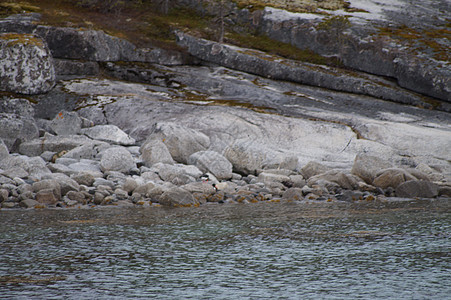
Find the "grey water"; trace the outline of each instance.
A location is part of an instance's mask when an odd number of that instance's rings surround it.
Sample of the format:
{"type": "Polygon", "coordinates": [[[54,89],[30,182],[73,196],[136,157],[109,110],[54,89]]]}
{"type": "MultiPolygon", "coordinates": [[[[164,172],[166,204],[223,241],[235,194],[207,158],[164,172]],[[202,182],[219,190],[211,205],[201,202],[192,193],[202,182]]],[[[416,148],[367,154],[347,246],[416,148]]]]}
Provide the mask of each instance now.
{"type": "Polygon", "coordinates": [[[392,203],[307,203],[303,202],[208,205],[196,208],[122,208],[112,207],[85,209],[21,210],[0,210],[0,298],[5,299],[295,299],[451,299],[450,244],[451,230],[449,200],[417,200],[392,203]]]}

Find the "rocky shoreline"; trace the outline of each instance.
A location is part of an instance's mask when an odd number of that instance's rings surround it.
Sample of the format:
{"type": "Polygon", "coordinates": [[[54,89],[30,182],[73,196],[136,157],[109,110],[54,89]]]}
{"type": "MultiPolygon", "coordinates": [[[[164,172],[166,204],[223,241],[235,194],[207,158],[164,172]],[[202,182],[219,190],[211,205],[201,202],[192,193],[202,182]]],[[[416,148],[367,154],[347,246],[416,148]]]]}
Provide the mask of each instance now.
{"type": "Polygon", "coordinates": [[[129,42],[109,36],[100,31],[48,27],[32,23],[40,16],[32,14],[14,16],[1,21],[0,52],[5,62],[0,69],[2,95],[0,99],[0,202],[2,208],[83,207],[87,208],[100,205],[185,207],[213,203],[250,203],[264,201],[384,201],[409,198],[451,198],[451,121],[449,102],[428,106],[424,96],[400,88],[394,83],[372,75],[354,73],[267,57],[261,52],[219,44],[179,33],[179,41],[191,55],[157,49],[139,49],[129,42]]]}

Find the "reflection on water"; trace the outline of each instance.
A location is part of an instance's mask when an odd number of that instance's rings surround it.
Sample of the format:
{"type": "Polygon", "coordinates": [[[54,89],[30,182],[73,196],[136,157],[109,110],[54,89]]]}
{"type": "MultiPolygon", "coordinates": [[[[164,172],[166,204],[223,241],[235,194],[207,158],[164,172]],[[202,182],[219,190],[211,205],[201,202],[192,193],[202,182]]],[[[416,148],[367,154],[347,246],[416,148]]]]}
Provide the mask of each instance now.
{"type": "Polygon", "coordinates": [[[36,210],[0,211],[0,294],[7,298],[96,299],[148,298],[169,299],[360,299],[388,298],[395,299],[445,299],[451,295],[450,254],[450,212],[448,201],[418,201],[391,205],[323,203],[261,203],[249,205],[214,205],[197,208],[166,209],[162,208],[101,208],[89,210],[36,210]]]}

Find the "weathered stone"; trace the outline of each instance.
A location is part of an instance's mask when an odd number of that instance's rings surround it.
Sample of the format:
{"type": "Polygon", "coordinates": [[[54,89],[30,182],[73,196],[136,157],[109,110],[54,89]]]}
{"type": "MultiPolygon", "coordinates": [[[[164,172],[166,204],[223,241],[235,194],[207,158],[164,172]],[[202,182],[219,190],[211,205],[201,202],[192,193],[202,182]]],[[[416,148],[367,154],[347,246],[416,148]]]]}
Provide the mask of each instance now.
{"type": "Polygon", "coordinates": [[[95,180],[95,178],[91,173],[81,172],[80,173],[72,175],[71,178],[76,181],[79,185],[92,186],[95,180]]]}
{"type": "Polygon", "coordinates": [[[306,181],[302,175],[290,175],[289,178],[292,183],[292,187],[296,187],[301,188],[306,185],[306,181]]]}
{"type": "Polygon", "coordinates": [[[192,182],[182,186],[180,187],[192,193],[199,193],[208,195],[216,192],[216,190],[211,184],[204,182],[192,182]]]}
{"type": "Polygon", "coordinates": [[[269,173],[263,172],[259,174],[258,178],[261,182],[265,183],[274,182],[280,182],[278,183],[286,182],[290,181],[290,177],[284,175],[269,173]]]}
{"type": "Polygon", "coordinates": [[[202,175],[202,172],[196,167],[191,165],[187,165],[179,164],[172,165],[157,163],[153,167],[163,181],[167,181],[177,185],[183,185],[194,181],[202,175]]]}
{"type": "Polygon", "coordinates": [[[21,178],[25,178],[29,176],[39,180],[43,176],[52,172],[47,168],[45,163],[41,157],[31,157],[31,158],[24,156],[10,155],[8,159],[0,161],[0,169],[5,170],[1,173],[11,178],[17,177],[21,178]]]}
{"type": "Polygon", "coordinates": [[[0,161],[2,161],[4,159],[8,158],[9,154],[9,151],[7,147],[1,138],[0,139],[0,161]]]}
{"type": "Polygon", "coordinates": [[[303,176],[305,179],[309,179],[310,177],[324,173],[330,170],[331,169],[319,163],[314,161],[311,161],[301,168],[300,172],[303,176]]]}
{"type": "Polygon", "coordinates": [[[192,194],[188,191],[178,187],[175,187],[175,188],[168,190],[162,194],[159,198],[159,203],[166,206],[176,206],[174,207],[183,206],[192,206],[199,205],[199,201],[194,198],[192,194]]]}
{"type": "Polygon", "coordinates": [[[0,65],[0,90],[25,94],[36,94],[48,92],[55,85],[55,75],[53,61],[48,48],[45,42],[36,36],[28,34],[8,33],[0,34],[0,60],[3,62],[0,65]]]}
{"type": "Polygon", "coordinates": [[[34,208],[37,204],[38,206],[39,202],[33,199],[26,199],[22,200],[19,204],[21,207],[28,208],[34,208]]]}
{"type": "Polygon", "coordinates": [[[411,180],[404,182],[397,186],[395,190],[397,197],[413,198],[417,197],[424,198],[432,198],[438,196],[439,192],[438,190],[438,186],[433,183],[429,181],[424,181],[411,180]]]}
{"type": "Polygon", "coordinates": [[[98,190],[100,186],[109,187],[109,189],[115,188],[115,183],[109,180],[102,178],[96,178],[93,184],[93,186],[98,188],[98,190]]]}
{"type": "Polygon", "coordinates": [[[445,177],[437,171],[438,170],[435,170],[426,164],[425,163],[421,163],[417,165],[416,169],[421,172],[427,175],[430,181],[439,181],[443,179],[445,177]]]}
{"type": "Polygon", "coordinates": [[[282,197],[283,199],[299,201],[304,199],[303,194],[303,190],[300,188],[291,188],[286,190],[282,197]]]}
{"type": "Polygon", "coordinates": [[[222,155],[214,151],[200,151],[192,154],[188,159],[188,164],[195,165],[200,170],[205,173],[209,172],[213,174],[217,179],[222,180],[226,180],[232,178],[232,171],[233,167],[231,163],[222,155]]]}
{"type": "MultiPolygon", "coordinates": [[[[16,152],[18,149],[20,144],[24,142],[32,140],[39,137],[39,131],[37,126],[33,119],[29,119],[31,117],[21,116],[14,114],[0,112],[0,139],[2,139],[7,147],[11,152],[16,152]]],[[[37,156],[35,155],[29,155],[32,156],[37,156]]]]}
{"type": "Polygon", "coordinates": [[[31,140],[20,144],[19,153],[29,156],[38,156],[47,151],[57,152],[58,153],[64,150],[68,151],[81,145],[91,142],[91,139],[85,136],[76,135],[60,136],[56,136],[46,133],[42,138],[36,139],[31,140]]]}
{"type": "Polygon", "coordinates": [[[362,200],[364,199],[364,196],[362,192],[358,191],[345,190],[342,194],[336,196],[338,200],[343,201],[350,202],[362,200]]]}
{"type": "Polygon", "coordinates": [[[43,179],[51,179],[56,181],[59,183],[61,190],[61,194],[62,196],[66,195],[69,191],[74,191],[76,192],[80,191],[80,187],[78,183],[75,180],[64,174],[58,173],[55,173],[44,176],[43,179]]]}
{"type": "Polygon", "coordinates": [[[147,182],[138,186],[134,189],[134,193],[138,193],[147,197],[149,197],[149,191],[153,189],[155,186],[156,185],[152,182],[147,182]]]}
{"type": "Polygon", "coordinates": [[[114,125],[97,125],[93,127],[85,128],[81,129],[81,133],[95,140],[103,141],[109,143],[127,146],[135,144],[135,139],[132,138],[118,127],[114,125]]]}
{"type": "MultiPolygon", "coordinates": [[[[54,199],[55,202],[61,200],[61,195],[62,197],[60,184],[55,180],[45,179],[47,180],[43,180],[35,182],[34,182],[32,186],[33,188],[33,192],[37,193],[37,195],[42,191],[47,191],[41,195],[42,197],[46,199],[50,199],[49,201],[54,201],[51,199],[54,199]],[[50,198],[48,198],[47,193],[49,191],[53,192],[54,198],[50,198]]],[[[48,200],[39,201],[41,200],[35,199],[38,201],[42,203],[43,203],[43,201],[47,204],[54,204],[45,202],[48,200]]]]}
{"type": "Polygon", "coordinates": [[[114,194],[118,200],[123,200],[128,199],[129,194],[128,196],[128,192],[122,189],[118,188],[114,190],[114,194]]]}
{"type": "MultiPolygon", "coordinates": [[[[309,178],[307,182],[309,186],[317,185],[322,180],[338,184],[341,188],[348,189],[353,190],[351,189],[356,189],[358,186],[358,178],[356,178],[351,174],[347,174],[340,171],[332,170],[325,173],[313,176],[309,178]]],[[[329,187],[328,190],[330,191],[329,187]]]]}
{"type": "Polygon", "coordinates": [[[100,71],[99,64],[93,61],[82,61],[63,59],[54,59],[54,64],[55,74],[60,76],[63,75],[80,75],[87,76],[99,75],[100,71]]]}
{"type": "Polygon", "coordinates": [[[384,189],[390,187],[395,188],[404,182],[412,180],[416,180],[417,179],[404,169],[394,168],[387,169],[381,170],[376,173],[376,177],[373,181],[373,185],[384,189]]]}
{"type": "Polygon", "coordinates": [[[54,118],[51,122],[50,126],[54,132],[58,135],[76,135],[80,133],[81,129],[82,121],[76,112],[60,111],[54,118]]]}
{"type": "Polygon", "coordinates": [[[9,191],[6,189],[0,189],[0,203],[8,200],[9,195],[9,191]]]}
{"type": "Polygon", "coordinates": [[[122,185],[122,189],[126,191],[127,193],[132,194],[134,190],[138,187],[138,185],[137,181],[132,178],[126,178],[124,183],[122,185]]]}
{"type": "Polygon", "coordinates": [[[40,189],[36,194],[36,201],[43,204],[49,205],[53,205],[57,203],[60,199],[57,198],[55,194],[53,189],[40,189]]]}
{"type": "Polygon", "coordinates": [[[84,194],[82,192],[74,191],[69,191],[66,195],[66,197],[70,199],[70,200],[77,201],[75,202],[85,204],[86,202],[86,200],[84,194]]]}
{"type": "Polygon", "coordinates": [[[140,149],[141,157],[145,165],[149,167],[156,163],[174,164],[175,163],[167,147],[164,142],[159,139],[150,139],[143,144],[140,149]]]}
{"type": "Polygon", "coordinates": [[[374,156],[363,154],[359,154],[355,158],[351,173],[363,179],[366,183],[371,184],[376,177],[377,172],[383,169],[391,168],[392,164],[380,158],[374,156]]]}
{"type": "Polygon", "coordinates": [[[132,156],[129,151],[128,151],[123,147],[114,147],[106,150],[102,152],[102,157],[100,163],[100,167],[103,172],[110,171],[116,171],[124,173],[128,173],[132,168],[136,167],[132,156]]]}
{"type": "Polygon", "coordinates": [[[186,164],[190,155],[196,152],[205,150],[209,147],[210,143],[209,137],[202,133],[193,129],[174,123],[164,122],[159,123],[155,123],[152,129],[152,133],[149,138],[152,139],[157,139],[161,141],[165,144],[174,160],[178,162],[186,164]]]}

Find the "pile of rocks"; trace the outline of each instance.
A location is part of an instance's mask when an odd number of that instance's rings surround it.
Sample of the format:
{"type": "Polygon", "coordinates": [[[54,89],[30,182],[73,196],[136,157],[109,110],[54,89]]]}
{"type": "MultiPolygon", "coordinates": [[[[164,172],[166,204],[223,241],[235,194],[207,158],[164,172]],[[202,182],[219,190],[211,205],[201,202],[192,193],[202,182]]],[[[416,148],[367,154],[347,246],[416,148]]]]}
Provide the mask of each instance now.
{"type": "Polygon", "coordinates": [[[351,171],[331,169],[317,162],[310,162],[298,170],[282,169],[262,169],[249,173],[236,174],[233,170],[246,170],[245,166],[237,165],[240,160],[232,164],[223,154],[209,150],[210,138],[201,132],[172,122],[156,122],[144,143],[138,145],[135,140],[115,125],[98,125],[74,112],[60,112],[53,120],[35,119],[31,117],[33,109],[26,99],[16,99],[3,108],[2,118],[0,152],[0,202],[2,208],[33,207],[88,207],[94,205],[195,206],[210,202],[225,203],[290,200],[298,201],[309,200],[345,201],[372,200],[386,196],[431,198],[439,196],[451,196],[451,187],[437,185],[432,181],[439,182],[443,179],[440,173],[423,164],[418,165],[415,169],[405,169],[395,168],[388,162],[376,157],[358,154],[351,171]],[[14,110],[19,110],[22,115],[29,111],[29,116],[18,117],[14,110]],[[11,135],[8,130],[19,127],[24,130],[15,130],[15,135],[11,135]],[[13,147],[17,153],[8,153],[13,147]]]}

